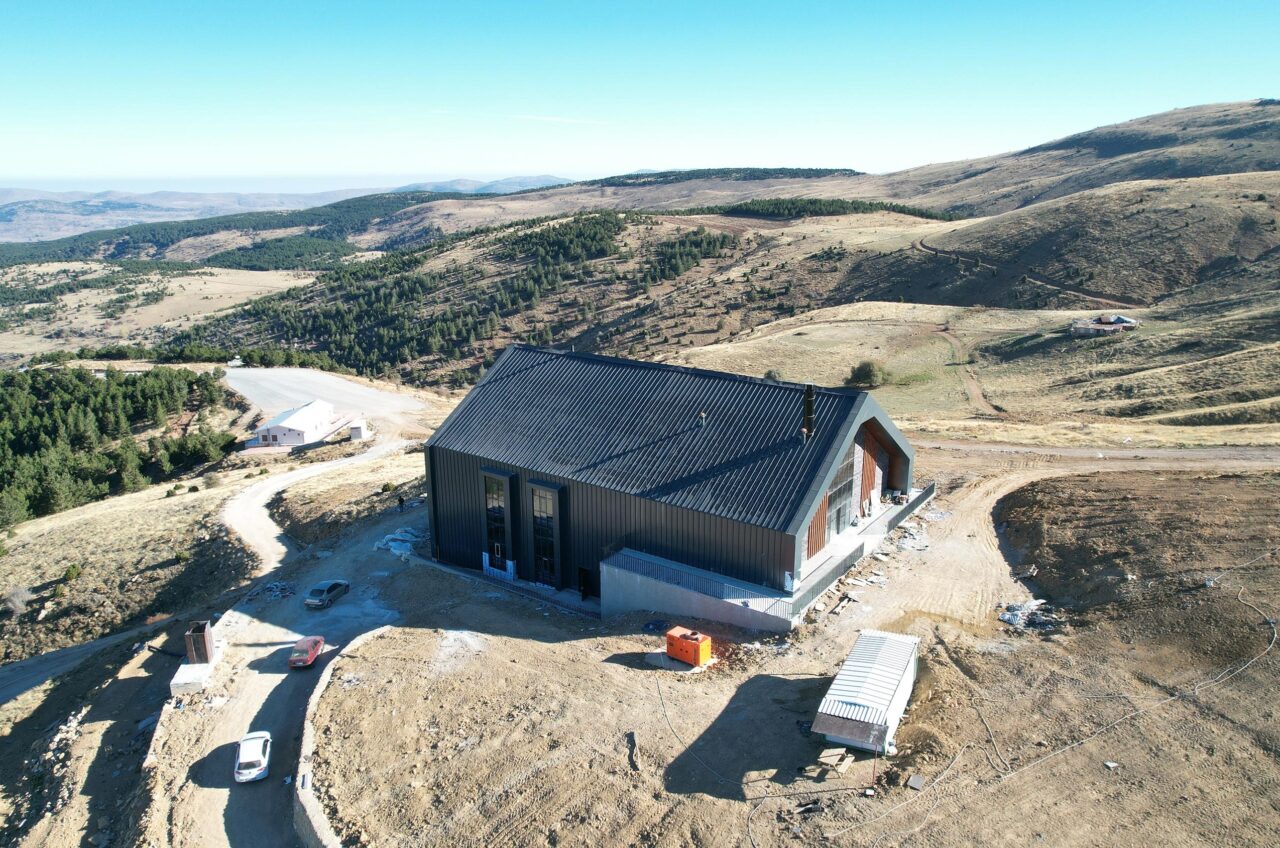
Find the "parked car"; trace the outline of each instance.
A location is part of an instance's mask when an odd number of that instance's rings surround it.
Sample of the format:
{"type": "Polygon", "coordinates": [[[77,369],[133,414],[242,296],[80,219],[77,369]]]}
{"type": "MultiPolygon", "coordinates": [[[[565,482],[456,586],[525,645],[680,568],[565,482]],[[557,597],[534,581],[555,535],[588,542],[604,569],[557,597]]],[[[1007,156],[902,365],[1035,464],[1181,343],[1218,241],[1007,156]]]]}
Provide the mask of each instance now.
{"type": "Polygon", "coordinates": [[[288,667],[293,668],[306,668],[311,666],[325,647],[325,639],[321,636],[309,636],[296,641],[288,660],[288,667]]]}
{"type": "Polygon", "coordinates": [[[257,731],[248,734],[242,738],[237,747],[237,754],[234,775],[235,782],[240,783],[252,782],[265,778],[268,774],[272,738],[270,733],[265,731],[257,731]]]}
{"type": "Polygon", "coordinates": [[[321,609],[329,607],[339,597],[349,592],[350,586],[347,581],[339,580],[329,580],[316,584],[309,592],[304,602],[307,607],[315,609],[321,609]]]}

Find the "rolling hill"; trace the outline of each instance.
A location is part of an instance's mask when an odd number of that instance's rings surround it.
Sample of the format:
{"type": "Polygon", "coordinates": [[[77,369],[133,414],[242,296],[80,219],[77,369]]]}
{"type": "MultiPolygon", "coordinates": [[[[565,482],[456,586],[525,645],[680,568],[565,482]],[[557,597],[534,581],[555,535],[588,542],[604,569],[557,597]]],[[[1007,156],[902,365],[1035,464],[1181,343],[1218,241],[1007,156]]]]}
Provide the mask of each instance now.
{"type": "MultiPolygon", "coordinates": [[[[973,162],[878,177],[845,170],[740,168],[644,173],[498,196],[397,192],[356,198],[308,210],[147,225],[38,244],[0,246],[0,264],[60,260],[77,266],[18,265],[6,275],[3,349],[65,349],[114,342],[160,345],[168,358],[220,357],[239,350],[284,351],[364,373],[462,387],[477,379],[499,349],[516,339],[646,358],[671,358],[704,346],[729,347],[784,319],[864,301],[925,304],[1041,316],[977,329],[955,344],[956,357],[970,349],[1006,408],[1029,413],[1044,396],[1071,415],[1142,418],[1179,423],[1245,423],[1280,419],[1269,383],[1277,371],[1276,271],[1280,258],[1280,170],[1269,170],[1278,104],[1261,101],[1174,111],[990,159],[979,175],[973,162]],[[1082,310],[1139,311],[1149,329],[1100,346],[1064,343],[1064,317],[1082,310]],[[246,295],[213,294],[214,272],[235,271],[246,295]],[[1171,161],[1180,163],[1174,173],[1209,171],[1210,175],[1137,179],[1171,161]],[[1117,379],[1112,394],[1096,395],[1089,382],[1104,371],[1117,379]],[[950,209],[1011,207],[980,217],[957,218],[950,209]],[[1045,383],[1060,371],[1084,382],[1045,383]],[[1241,369],[1242,386],[1231,386],[1232,368],[1241,369]],[[295,273],[292,281],[253,275],[295,273]],[[94,324],[89,308],[109,319],[94,324]],[[145,315],[165,318],[144,328],[145,315]]],[[[900,323],[910,337],[937,330],[928,320],[900,323]]]]}

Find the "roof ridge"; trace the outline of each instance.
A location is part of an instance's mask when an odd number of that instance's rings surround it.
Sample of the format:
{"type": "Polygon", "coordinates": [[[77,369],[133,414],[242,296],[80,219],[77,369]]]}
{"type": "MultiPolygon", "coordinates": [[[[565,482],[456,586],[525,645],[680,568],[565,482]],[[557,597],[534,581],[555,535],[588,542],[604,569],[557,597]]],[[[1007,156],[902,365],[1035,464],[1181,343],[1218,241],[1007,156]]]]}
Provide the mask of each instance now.
{"type": "Polygon", "coordinates": [[[516,342],[508,347],[609,364],[685,373],[721,380],[741,381],[762,385],[802,390],[811,384],[815,391],[843,397],[865,394],[861,390],[844,387],[834,387],[784,380],[769,379],[699,367],[613,356],[591,352],[559,349],[516,342]]]}

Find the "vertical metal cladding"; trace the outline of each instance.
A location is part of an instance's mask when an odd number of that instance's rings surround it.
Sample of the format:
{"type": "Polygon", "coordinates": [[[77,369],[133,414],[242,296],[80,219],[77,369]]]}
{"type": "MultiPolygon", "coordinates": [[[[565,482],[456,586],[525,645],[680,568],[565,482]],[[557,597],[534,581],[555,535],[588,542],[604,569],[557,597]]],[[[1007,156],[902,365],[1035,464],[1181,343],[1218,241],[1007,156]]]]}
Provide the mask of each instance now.
{"type": "Polygon", "coordinates": [[[561,559],[559,587],[579,588],[579,569],[584,569],[589,581],[588,592],[598,594],[599,561],[624,546],[777,589],[784,589],[785,573],[793,567],[795,539],[787,534],[649,500],[539,472],[433,446],[428,449],[432,483],[439,494],[433,507],[435,542],[442,561],[479,570],[485,543],[483,486],[484,468],[500,468],[516,476],[519,531],[517,573],[523,580],[533,578],[532,502],[531,487],[539,483],[559,485],[561,559]]]}
{"type": "Polygon", "coordinates": [[[807,527],[860,423],[872,418],[884,422],[875,432],[903,451],[890,476],[910,479],[912,453],[881,409],[864,393],[761,380],[737,375],[519,346],[508,348],[426,445],[434,539],[441,560],[478,569],[485,545],[484,468],[512,474],[509,499],[517,573],[523,579],[547,578],[545,528],[542,563],[536,575],[532,484],[557,485],[555,536],[559,560],[553,576],[558,585],[598,592],[598,562],[624,546],[779,590],[804,557],[807,527]]]}

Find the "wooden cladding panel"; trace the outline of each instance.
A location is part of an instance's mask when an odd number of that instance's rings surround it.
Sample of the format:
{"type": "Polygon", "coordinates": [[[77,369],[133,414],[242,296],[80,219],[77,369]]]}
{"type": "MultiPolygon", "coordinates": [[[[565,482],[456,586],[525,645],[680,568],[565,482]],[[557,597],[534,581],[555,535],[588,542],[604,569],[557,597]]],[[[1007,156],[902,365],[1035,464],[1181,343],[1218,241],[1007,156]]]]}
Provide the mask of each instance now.
{"type": "Polygon", "coordinates": [[[878,451],[878,445],[876,440],[870,432],[864,429],[863,434],[863,449],[860,503],[864,503],[868,500],[874,500],[876,469],[876,455],[878,451]]]}
{"type": "Polygon", "coordinates": [[[809,526],[807,541],[807,557],[812,558],[825,546],[827,521],[828,496],[824,496],[809,526]]]}

